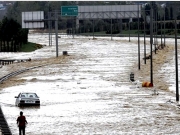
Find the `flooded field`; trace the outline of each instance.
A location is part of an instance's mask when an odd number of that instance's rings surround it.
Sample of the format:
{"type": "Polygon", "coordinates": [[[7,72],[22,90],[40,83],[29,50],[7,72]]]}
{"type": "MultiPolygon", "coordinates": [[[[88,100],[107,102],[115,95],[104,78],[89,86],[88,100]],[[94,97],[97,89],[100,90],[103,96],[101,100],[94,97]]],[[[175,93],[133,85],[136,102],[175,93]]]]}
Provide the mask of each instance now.
{"type": "MultiPolygon", "coordinates": [[[[28,124],[26,130],[27,135],[122,135],[136,135],[153,134],[157,135],[172,134],[179,134],[180,130],[179,126],[180,112],[175,99],[175,79],[174,40],[172,39],[166,39],[167,46],[162,50],[157,53],[154,62],[154,88],[149,88],[141,87],[142,81],[150,81],[149,68],[149,60],[147,60],[147,65],[143,64],[144,51],[143,39],[141,39],[141,70],[138,70],[138,57],[137,38],[132,38],[130,43],[128,38],[116,37],[111,38],[99,37],[92,39],[92,37],[80,37],[62,36],[59,39],[59,57],[56,59],[55,40],[53,38],[53,45],[49,47],[48,34],[29,34],[29,41],[44,45],[43,48],[30,53],[0,53],[0,59],[22,59],[31,58],[32,62],[15,63],[11,65],[7,65],[0,68],[1,72],[1,77],[11,72],[33,66],[42,65],[42,67],[36,68],[14,77],[1,84],[0,93],[0,104],[13,134],[14,135],[18,134],[18,129],[16,124],[16,120],[21,110],[27,118],[28,124]],[[15,107],[15,97],[21,92],[36,92],[40,97],[41,103],[41,107],[15,107]],[[134,71],[137,83],[133,83],[129,81],[129,74],[134,71]],[[62,51],[67,51],[69,56],[62,56],[62,51]],[[154,90],[159,93],[154,93],[154,90]],[[168,102],[170,100],[173,102],[168,102]]],[[[147,51],[149,54],[149,45],[147,45],[147,51]]]]}

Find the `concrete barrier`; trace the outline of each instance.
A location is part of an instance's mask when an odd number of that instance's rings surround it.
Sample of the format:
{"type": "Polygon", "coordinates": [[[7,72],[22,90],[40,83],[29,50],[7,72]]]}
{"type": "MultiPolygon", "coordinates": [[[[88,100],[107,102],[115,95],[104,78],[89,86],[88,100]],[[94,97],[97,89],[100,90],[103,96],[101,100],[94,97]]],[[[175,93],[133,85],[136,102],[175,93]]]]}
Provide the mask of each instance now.
{"type": "Polygon", "coordinates": [[[2,135],[2,132],[0,128],[0,135],[2,135]]]}
{"type": "Polygon", "coordinates": [[[3,112],[1,108],[1,105],[0,108],[0,128],[3,135],[12,135],[11,131],[5,118],[3,112]]]}

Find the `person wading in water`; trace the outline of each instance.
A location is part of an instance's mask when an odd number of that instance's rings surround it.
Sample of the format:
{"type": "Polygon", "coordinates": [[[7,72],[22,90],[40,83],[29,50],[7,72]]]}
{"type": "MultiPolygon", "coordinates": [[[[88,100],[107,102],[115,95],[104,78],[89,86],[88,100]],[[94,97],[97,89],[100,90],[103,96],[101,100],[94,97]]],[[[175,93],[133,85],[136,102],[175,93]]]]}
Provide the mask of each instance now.
{"type": "Polygon", "coordinates": [[[23,132],[23,135],[25,135],[25,128],[27,123],[26,118],[27,117],[23,116],[23,112],[21,110],[20,115],[17,119],[17,123],[19,128],[19,135],[21,135],[21,132],[23,132]]]}

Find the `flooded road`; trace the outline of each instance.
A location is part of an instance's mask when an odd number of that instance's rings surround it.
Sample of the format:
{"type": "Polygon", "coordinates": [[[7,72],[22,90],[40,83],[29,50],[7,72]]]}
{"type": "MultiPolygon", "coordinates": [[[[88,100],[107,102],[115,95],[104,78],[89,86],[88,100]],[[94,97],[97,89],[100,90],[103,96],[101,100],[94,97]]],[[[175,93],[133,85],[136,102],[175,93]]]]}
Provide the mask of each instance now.
{"type": "MultiPolygon", "coordinates": [[[[167,100],[175,101],[175,93],[174,56],[168,57],[166,61],[162,66],[155,74],[160,73],[162,85],[167,85],[170,89],[164,90],[157,88],[159,95],[153,95],[154,88],[145,88],[140,86],[142,80],[150,81],[146,77],[138,76],[137,65],[138,56],[137,51],[137,38],[131,38],[132,42],[128,42],[128,38],[112,38],[114,39],[100,37],[92,41],[92,37],[76,37],[74,38],[66,36],[59,38],[59,57],[56,58],[55,44],[53,41],[53,46],[49,46],[48,35],[44,34],[29,34],[29,41],[45,45],[43,48],[30,53],[1,53],[0,59],[14,58],[12,59],[31,58],[32,62],[18,63],[1,67],[1,76],[6,74],[11,70],[16,70],[33,65],[32,63],[36,65],[46,64],[42,67],[33,69],[10,79],[5,83],[6,87],[0,89],[0,101],[2,109],[13,134],[18,135],[18,129],[16,123],[16,119],[22,110],[27,119],[28,123],[26,130],[27,135],[119,135],[121,134],[126,135],[139,134],[137,135],[152,134],[160,135],[169,134],[179,134],[179,130],[180,110],[176,107],[176,103],[168,103],[167,100]],[[17,96],[19,92],[36,92],[40,97],[41,103],[41,107],[28,107],[20,108],[15,106],[15,100],[14,96],[17,96]],[[135,79],[141,81],[137,85],[129,81],[129,75],[131,71],[135,72],[135,79]],[[62,51],[68,51],[69,56],[62,56],[62,51]]],[[[143,43],[141,46],[141,61],[143,57],[143,43]]],[[[167,39],[167,43],[173,44],[173,39],[167,39]]],[[[147,52],[149,52],[149,48],[147,45],[147,52]]]]}

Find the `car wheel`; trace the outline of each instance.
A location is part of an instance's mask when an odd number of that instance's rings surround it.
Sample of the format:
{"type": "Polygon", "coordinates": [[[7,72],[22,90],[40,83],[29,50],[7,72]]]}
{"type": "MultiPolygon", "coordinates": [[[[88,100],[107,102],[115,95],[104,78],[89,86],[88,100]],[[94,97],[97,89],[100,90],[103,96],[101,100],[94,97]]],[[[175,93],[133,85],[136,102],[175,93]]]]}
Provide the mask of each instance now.
{"type": "Polygon", "coordinates": [[[19,102],[18,107],[20,107],[21,106],[19,102]]]}

